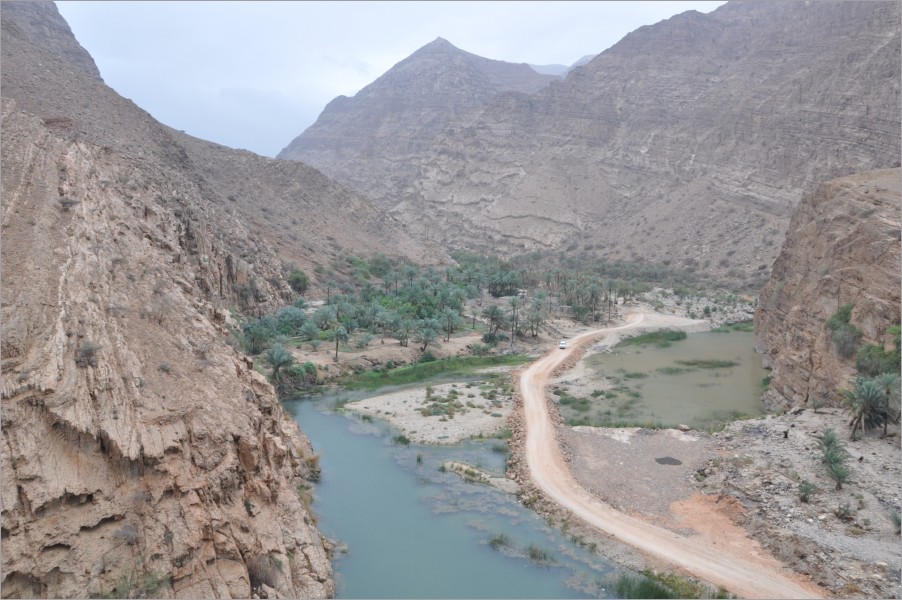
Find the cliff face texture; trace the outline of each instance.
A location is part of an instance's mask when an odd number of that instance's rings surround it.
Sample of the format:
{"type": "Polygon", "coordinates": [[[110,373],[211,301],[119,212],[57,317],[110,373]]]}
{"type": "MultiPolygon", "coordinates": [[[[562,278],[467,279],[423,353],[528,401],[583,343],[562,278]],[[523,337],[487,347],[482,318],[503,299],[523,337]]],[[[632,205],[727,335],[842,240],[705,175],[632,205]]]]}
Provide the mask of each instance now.
{"type": "MultiPolygon", "coordinates": [[[[364,117],[356,97],[329,105],[316,125],[302,134],[282,155],[303,158],[341,182],[372,196],[400,219],[453,247],[592,250],[608,258],[666,261],[745,278],[757,273],[763,284],[796,203],[822,181],[870,169],[895,167],[900,155],[900,11],[898,2],[788,2],[732,2],[708,14],[688,12],[632,33],[582,67],[535,92],[499,92],[482,105],[456,114],[430,143],[427,151],[412,158],[389,144],[369,151],[353,133],[364,117]],[[329,139],[339,149],[318,153],[317,140],[329,139]],[[309,143],[310,152],[296,154],[309,143]]],[[[382,125],[381,136],[390,138],[399,119],[386,119],[385,104],[367,100],[365,118],[382,125]]],[[[420,113],[412,112],[407,120],[417,122],[420,113]]]]}
{"type": "Polygon", "coordinates": [[[851,323],[863,331],[862,342],[882,345],[892,342],[886,328],[900,323],[900,169],[889,169],[858,174],[825,183],[801,202],[790,224],[782,251],[774,265],[771,279],[762,290],[755,319],[756,350],[764,354],[764,364],[772,369],[772,381],[765,400],[772,407],[823,404],[836,405],[840,402],[839,389],[849,387],[849,381],[855,375],[854,358],[842,359],[837,354],[825,322],[842,305],[854,303],[851,323]]]}
{"type": "Polygon", "coordinates": [[[248,597],[265,588],[269,597],[325,597],[335,593],[329,551],[305,505],[317,467],[309,441],[282,409],[270,385],[230,343],[231,310],[249,313],[269,311],[294,300],[285,279],[289,265],[325,264],[340,253],[381,251],[415,260],[429,256],[402,228],[359,196],[302,164],[266,159],[194,139],[161,125],[104,85],[90,56],[80,47],[51,2],[2,3],[2,232],[0,311],[2,322],[2,486],[2,597],[85,597],[115,593],[147,597],[248,597]]]}

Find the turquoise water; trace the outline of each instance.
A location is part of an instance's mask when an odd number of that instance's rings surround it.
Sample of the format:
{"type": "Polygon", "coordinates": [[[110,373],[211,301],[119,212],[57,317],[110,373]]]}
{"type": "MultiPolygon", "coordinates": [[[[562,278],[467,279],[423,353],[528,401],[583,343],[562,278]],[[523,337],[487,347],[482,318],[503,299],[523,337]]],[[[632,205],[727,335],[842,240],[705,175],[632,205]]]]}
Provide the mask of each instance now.
{"type": "Polygon", "coordinates": [[[324,534],[340,543],[334,563],[338,598],[567,598],[608,597],[607,584],[616,571],[601,558],[545,522],[540,516],[518,504],[513,496],[484,485],[462,481],[456,474],[439,472],[440,464],[449,460],[463,461],[502,475],[506,456],[493,450],[500,440],[471,441],[452,447],[415,446],[401,447],[390,444],[397,432],[380,422],[367,423],[331,410],[334,397],[292,401],[287,406],[321,455],[322,478],[315,488],[314,510],[324,534]],[[550,561],[535,562],[527,556],[530,545],[549,553],[550,561]],[[510,542],[494,550],[489,540],[503,532],[510,542]]]}
{"type": "Polygon", "coordinates": [[[584,400],[561,405],[561,415],[571,423],[595,425],[624,423],[637,425],[654,424],[673,427],[681,423],[700,429],[717,428],[725,422],[744,416],[759,416],[765,411],[761,397],[764,390],[762,381],[768,372],[761,367],[761,358],[753,350],[753,334],[745,332],[713,333],[691,333],[685,340],[672,343],[669,347],[659,348],[653,345],[619,347],[608,353],[595,354],[585,360],[596,371],[601,389],[601,378],[606,378],[617,388],[584,400]],[[737,364],[726,368],[695,368],[676,362],[692,360],[728,360],[737,364]]]}

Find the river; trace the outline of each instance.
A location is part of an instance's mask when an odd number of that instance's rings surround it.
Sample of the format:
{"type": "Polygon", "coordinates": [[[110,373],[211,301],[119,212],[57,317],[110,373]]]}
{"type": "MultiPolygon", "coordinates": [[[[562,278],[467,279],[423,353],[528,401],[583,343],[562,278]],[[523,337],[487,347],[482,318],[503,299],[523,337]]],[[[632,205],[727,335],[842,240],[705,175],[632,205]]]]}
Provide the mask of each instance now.
{"type": "Polygon", "coordinates": [[[398,433],[379,421],[371,423],[333,411],[335,397],[290,401],[286,405],[321,455],[322,478],[316,485],[313,510],[326,537],[341,542],[334,561],[338,598],[566,598],[607,597],[611,576],[619,574],[598,555],[581,546],[518,503],[514,496],[485,485],[466,482],[452,472],[440,472],[440,465],[449,460],[463,461],[497,474],[503,473],[506,455],[500,452],[502,440],[469,441],[455,446],[396,446],[390,440],[398,433]]]}

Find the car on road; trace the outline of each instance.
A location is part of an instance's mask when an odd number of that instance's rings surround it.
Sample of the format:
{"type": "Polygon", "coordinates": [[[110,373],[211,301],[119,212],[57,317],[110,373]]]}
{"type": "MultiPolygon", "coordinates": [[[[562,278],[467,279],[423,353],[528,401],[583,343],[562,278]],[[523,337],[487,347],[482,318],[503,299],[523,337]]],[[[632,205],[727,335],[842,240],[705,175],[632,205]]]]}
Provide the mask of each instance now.
{"type": "Polygon", "coordinates": [[[566,342],[565,340],[561,340],[559,343],[559,348],[562,349],[566,349],[566,342]]]}

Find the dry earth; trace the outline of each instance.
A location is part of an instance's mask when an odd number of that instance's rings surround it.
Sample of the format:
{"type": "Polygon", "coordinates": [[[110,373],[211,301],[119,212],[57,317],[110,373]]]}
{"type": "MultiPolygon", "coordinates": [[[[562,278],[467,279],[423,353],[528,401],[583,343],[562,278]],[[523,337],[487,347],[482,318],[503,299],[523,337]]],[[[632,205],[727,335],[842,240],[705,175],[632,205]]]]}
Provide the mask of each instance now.
{"type": "Polygon", "coordinates": [[[374,397],[348,404],[345,408],[385,420],[398,429],[415,444],[455,444],[470,437],[489,436],[505,426],[514,404],[512,396],[499,394],[494,402],[477,382],[470,387],[465,384],[444,384],[433,386],[435,396],[445,397],[453,390],[458,390],[461,407],[456,411],[453,418],[435,415],[425,416],[419,411],[430,404],[425,387],[406,390],[374,397]]]}

